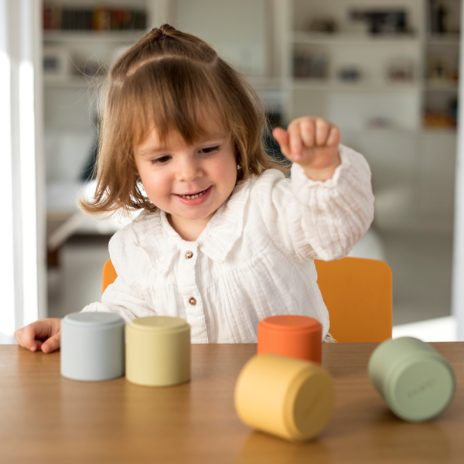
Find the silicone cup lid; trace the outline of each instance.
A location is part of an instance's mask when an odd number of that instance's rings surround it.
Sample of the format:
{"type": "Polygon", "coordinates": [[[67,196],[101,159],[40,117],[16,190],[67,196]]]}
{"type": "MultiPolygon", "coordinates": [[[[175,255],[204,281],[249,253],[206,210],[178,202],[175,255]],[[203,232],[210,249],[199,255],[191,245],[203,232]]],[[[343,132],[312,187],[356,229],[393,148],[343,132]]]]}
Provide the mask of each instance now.
{"type": "Polygon", "coordinates": [[[304,333],[321,331],[322,327],[321,323],[315,319],[308,316],[296,315],[278,315],[276,316],[271,316],[260,321],[259,324],[266,330],[272,330],[293,332],[306,332],[304,333]]]}
{"type": "Polygon", "coordinates": [[[74,326],[98,328],[108,328],[125,324],[125,322],[118,314],[106,312],[81,312],[77,313],[72,313],[65,316],[62,323],[68,324],[74,326]]]}
{"type": "Polygon", "coordinates": [[[182,319],[177,317],[165,316],[151,316],[145,317],[137,318],[130,322],[130,327],[137,330],[149,331],[162,332],[164,333],[169,332],[179,332],[184,331],[189,329],[189,325],[186,321],[182,319]]]}
{"type": "Polygon", "coordinates": [[[446,361],[441,359],[438,354],[430,357],[430,353],[419,354],[415,353],[397,364],[388,377],[385,387],[385,398],[394,413],[403,419],[414,422],[428,420],[440,414],[450,402],[455,389],[455,380],[453,371],[446,361]]]}

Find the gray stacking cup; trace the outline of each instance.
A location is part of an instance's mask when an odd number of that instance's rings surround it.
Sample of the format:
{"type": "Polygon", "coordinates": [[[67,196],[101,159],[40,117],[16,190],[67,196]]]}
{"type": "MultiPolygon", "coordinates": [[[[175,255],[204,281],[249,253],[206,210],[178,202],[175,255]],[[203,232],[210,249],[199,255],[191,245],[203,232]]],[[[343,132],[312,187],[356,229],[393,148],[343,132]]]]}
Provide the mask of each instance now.
{"type": "Polygon", "coordinates": [[[62,321],[61,328],[61,373],[64,377],[75,380],[88,381],[99,381],[124,376],[124,332],[125,322],[119,315],[105,312],[81,312],[67,315],[62,321]]]}

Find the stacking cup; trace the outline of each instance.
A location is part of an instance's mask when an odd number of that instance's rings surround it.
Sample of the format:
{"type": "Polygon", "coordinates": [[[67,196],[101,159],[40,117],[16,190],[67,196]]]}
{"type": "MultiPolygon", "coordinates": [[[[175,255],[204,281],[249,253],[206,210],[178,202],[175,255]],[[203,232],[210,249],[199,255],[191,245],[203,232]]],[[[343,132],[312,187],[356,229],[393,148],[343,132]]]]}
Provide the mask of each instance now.
{"type": "Polygon", "coordinates": [[[424,421],[438,416],[447,406],[451,400],[455,389],[455,378],[453,370],[445,358],[429,344],[412,337],[402,337],[388,340],[379,345],[371,355],[368,366],[369,377],[394,414],[407,421],[416,422],[424,421]]]}
{"type": "Polygon", "coordinates": [[[182,319],[176,317],[162,316],[153,316],[135,319],[127,324],[126,329],[126,378],[136,384],[148,386],[167,386],[187,382],[190,378],[190,325],[182,319]]]}
{"type": "Polygon", "coordinates": [[[61,374],[65,377],[75,380],[90,381],[106,380],[119,377],[124,375],[124,321],[118,314],[103,312],[82,312],[78,313],[72,313],[64,317],[61,324],[61,374]]]}
{"type": "Polygon", "coordinates": [[[257,350],[258,354],[271,353],[300,359],[314,362],[321,363],[322,343],[322,326],[320,322],[313,318],[301,315],[278,315],[266,318],[260,321],[258,325],[258,345],[257,350]]]}
{"type": "Polygon", "coordinates": [[[317,436],[323,429],[330,419],[334,401],[334,389],[332,380],[326,370],[316,363],[303,361],[298,359],[268,353],[255,355],[243,367],[238,377],[235,388],[235,408],[240,419],[250,427],[293,441],[305,441],[317,436]]]}

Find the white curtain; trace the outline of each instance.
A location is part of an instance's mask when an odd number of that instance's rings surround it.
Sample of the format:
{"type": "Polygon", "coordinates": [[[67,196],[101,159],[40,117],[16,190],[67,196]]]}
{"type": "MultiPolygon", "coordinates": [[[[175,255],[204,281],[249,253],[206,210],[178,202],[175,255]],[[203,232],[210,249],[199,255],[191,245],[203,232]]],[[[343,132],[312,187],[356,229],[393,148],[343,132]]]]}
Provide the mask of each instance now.
{"type": "Polygon", "coordinates": [[[35,0],[0,0],[0,151],[1,155],[0,180],[0,288],[1,301],[0,316],[0,342],[10,342],[16,328],[45,315],[45,247],[43,191],[44,187],[42,141],[41,82],[41,18],[42,2],[35,0]]]}

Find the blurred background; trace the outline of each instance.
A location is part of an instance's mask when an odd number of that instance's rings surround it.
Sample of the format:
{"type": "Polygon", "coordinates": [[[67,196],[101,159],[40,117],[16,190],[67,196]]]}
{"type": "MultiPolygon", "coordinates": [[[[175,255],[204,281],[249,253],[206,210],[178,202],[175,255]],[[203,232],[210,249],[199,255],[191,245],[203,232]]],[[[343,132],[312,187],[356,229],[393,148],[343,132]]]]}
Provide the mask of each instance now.
{"type": "Polygon", "coordinates": [[[78,195],[92,190],[91,173],[95,154],[98,125],[97,109],[100,85],[111,62],[146,30],[166,22],[199,36],[211,43],[226,60],[248,77],[265,103],[271,125],[285,125],[293,118],[303,114],[321,115],[340,126],[343,143],[363,153],[371,165],[376,203],[375,221],[367,236],[354,248],[352,255],[386,259],[394,272],[394,322],[396,334],[413,333],[428,339],[455,339],[451,309],[451,299],[457,118],[458,106],[460,0],[131,0],[80,1],[74,0],[45,0],[43,4],[43,116],[47,193],[46,203],[48,316],[60,316],[76,310],[99,297],[101,265],[106,258],[108,239],[115,230],[130,219],[126,217],[98,220],[86,217],[76,209],[78,195]]]}

